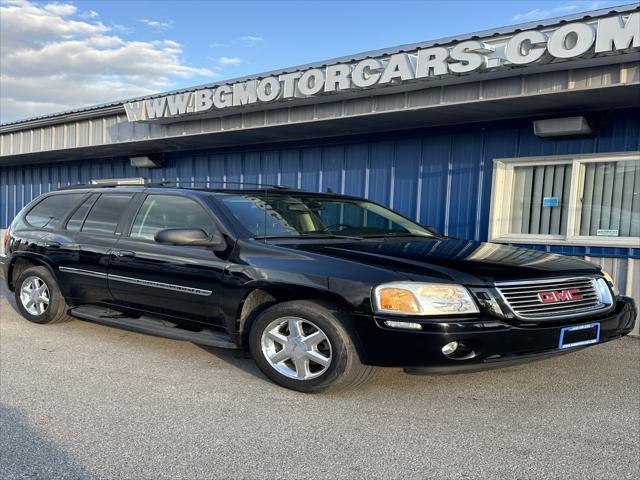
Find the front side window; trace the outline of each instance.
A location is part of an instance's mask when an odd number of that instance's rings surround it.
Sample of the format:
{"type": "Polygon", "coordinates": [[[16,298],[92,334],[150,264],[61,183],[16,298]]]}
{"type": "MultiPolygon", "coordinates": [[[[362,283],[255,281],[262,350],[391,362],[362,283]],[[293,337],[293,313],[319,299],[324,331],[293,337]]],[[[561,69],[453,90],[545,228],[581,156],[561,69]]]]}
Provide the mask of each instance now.
{"type": "Polygon", "coordinates": [[[215,230],[214,223],[204,208],[195,201],[185,197],[170,195],[149,195],[145,200],[134,221],[131,231],[130,237],[135,239],[154,240],[156,233],[166,228],[199,228],[211,235],[215,230]]]}
{"type": "Polygon", "coordinates": [[[114,234],[121,217],[133,195],[134,194],[102,194],[95,203],[91,209],[80,231],[88,233],[96,233],[110,235],[114,234]]]}
{"type": "Polygon", "coordinates": [[[365,200],[313,195],[290,195],[282,193],[271,195],[265,194],[221,195],[222,203],[238,221],[253,237],[292,237],[326,235],[339,235],[365,237],[400,235],[413,235],[433,237],[433,234],[413,222],[390,210],[365,200]]]}
{"type": "Polygon", "coordinates": [[[80,201],[84,194],[80,193],[74,194],[58,194],[49,196],[40,202],[33,208],[29,212],[25,218],[26,222],[35,227],[49,229],[54,229],[58,228],[65,217],[76,203],[80,201]]]}
{"type": "Polygon", "coordinates": [[[496,170],[490,234],[492,240],[512,242],[533,243],[573,242],[597,245],[636,246],[640,241],[640,167],[640,158],[636,153],[626,155],[590,156],[585,158],[553,157],[534,159],[517,159],[495,160],[496,170]]]}

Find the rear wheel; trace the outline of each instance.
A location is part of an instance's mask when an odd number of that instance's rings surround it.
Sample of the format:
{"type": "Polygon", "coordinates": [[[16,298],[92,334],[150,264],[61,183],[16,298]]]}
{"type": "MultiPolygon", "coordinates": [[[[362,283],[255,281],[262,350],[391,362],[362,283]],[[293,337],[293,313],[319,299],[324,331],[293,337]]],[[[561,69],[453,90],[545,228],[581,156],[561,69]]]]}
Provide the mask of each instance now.
{"type": "Polygon", "coordinates": [[[68,307],[60,291],[54,278],[46,267],[38,267],[34,266],[27,269],[21,273],[16,283],[15,296],[17,306],[23,317],[32,322],[40,324],[58,323],[72,319],[67,315],[68,307]]]}
{"type": "Polygon", "coordinates": [[[260,314],[252,326],[249,336],[249,344],[252,355],[262,372],[275,382],[284,387],[304,392],[316,392],[330,389],[334,390],[358,385],[368,379],[373,373],[373,368],[361,364],[355,346],[347,328],[349,320],[348,315],[326,303],[313,301],[291,301],[272,306],[260,314]]]}

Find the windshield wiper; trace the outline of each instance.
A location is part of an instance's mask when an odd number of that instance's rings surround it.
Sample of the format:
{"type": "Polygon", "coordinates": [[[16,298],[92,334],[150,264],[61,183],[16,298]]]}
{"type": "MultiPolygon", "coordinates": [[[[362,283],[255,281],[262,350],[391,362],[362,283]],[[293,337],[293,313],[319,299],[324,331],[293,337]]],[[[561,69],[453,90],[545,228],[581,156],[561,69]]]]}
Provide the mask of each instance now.
{"type": "Polygon", "coordinates": [[[323,233],[312,233],[301,233],[298,235],[282,235],[280,236],[276,235],[272,236],[266,235],[262,236],[258,236],[252,237],[257,240],[266,239],[297,239],[301,238],[310,239],[322,239],[326,238],[333,239],[361,240],[364,238],[360,236],[351,236],[335,234],[323,233]]]}
{"type": "Polygon", "coordinates": [[[364,238],[379,238],[402,237],[408,237],[429,238],[439,238],[435,235],[426,235],[416,234],[408,232],[389,232],[387,233],[379,234],[365,235],[364,238]]]}

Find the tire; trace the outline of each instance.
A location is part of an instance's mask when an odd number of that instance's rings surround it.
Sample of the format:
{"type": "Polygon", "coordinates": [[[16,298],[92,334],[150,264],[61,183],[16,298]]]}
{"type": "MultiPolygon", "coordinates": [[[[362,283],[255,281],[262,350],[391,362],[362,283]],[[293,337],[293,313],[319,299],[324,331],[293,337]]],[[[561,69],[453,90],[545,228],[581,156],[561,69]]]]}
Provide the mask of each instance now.
{"type": "Polygon", "coordinates": [[[73,319],[66,314],[69,308],[59,289],[55,279],[46,267],[36,266],[27,269],[21,273],[16,283],[15,294],[16,305],[22,316],[31,322],[39,324],[45,324],[60,323],[73,319]],[[33,291],[35,286],[37,292],[31,295],[26,291],[33,291]],[[49,303],[43,299],[45,296],[49,303]]]}
{"type": "Polygon", "coordinates": [[[351,335],[348,328],[350,320],[346,313],[325,302],[305,301],[284,302],[270,307],[261,313],[252,325],[249,334],[249,345],[252,357],[262,372],[274,382],[284,387],[302,392],[309,393],[331,390],[333,391],[356,386],[368,380],[374,374],[375,368],[361,363],[351,335]],[[295,331],[292,339],[290,335],[295,331]]]}

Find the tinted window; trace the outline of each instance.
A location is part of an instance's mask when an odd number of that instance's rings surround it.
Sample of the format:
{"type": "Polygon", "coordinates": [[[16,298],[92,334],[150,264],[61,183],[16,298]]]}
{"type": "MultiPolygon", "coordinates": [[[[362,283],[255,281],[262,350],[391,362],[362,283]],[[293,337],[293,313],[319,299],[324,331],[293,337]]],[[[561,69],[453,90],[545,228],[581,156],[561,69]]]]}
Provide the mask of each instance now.
{"type": "Polygon", "coordinates": [[[164,195],[150,195],[146,199],[136,217],[131,232],[131,238],[153,240],[157,232],[166,228],[200,228],[209,234],[213,233],[215,227],[212,220],[203,207],[193,200],[185,197],[164,195]]]}
{"type": "Polygon", "coordinates": [[[80,193],[74,194],[57,194],[46,198],[39,203],[26,215],[25,220],[30,224],[35,227],[50,229],[54,229],[60,226],[61,222],[74,205],[81,199],[84,194],[80,193]]]}
{"type": "Polygon", "coordinates": [[[254,236],[268,236],[341,235],[374,236],[411,235],[432,237],[434,235],[422,227],[392,211],[381,206],[365,200],[337,197],[306,195],[289,195],[282,192],[274,195],[260,194],[232,195],[221,196],[222,201],[236,219],[254,236]]]}
{"type": "MultiPolygon", "coordinates": [[[[269,203],[259,197],[248,196],[234,196],[223,197],[224,203],[244,227],[253,235],[286,236],[297,236],[298,232],[295,226],[269,203]]],[[[313,229],[315,225],[311,222],[307,222],[309,225],[309,230],[313,229]]]]}
{"type": "Polygon", "coordinates": [[[84,223],[82,230],[83,232],[109,234],[114,234],[120,218],[133,194],[103,194],[95,203],[84,223]]]}
{"type": "Polygon", "coordinates": [[[98,195],[94,193],[91,197],[86,200],[81,204],[68,221],[66,226],[67,230],[76,231],[80,230],[83,222],[89,210],[93,204],[98,195]]]}

